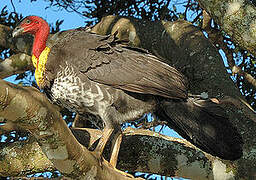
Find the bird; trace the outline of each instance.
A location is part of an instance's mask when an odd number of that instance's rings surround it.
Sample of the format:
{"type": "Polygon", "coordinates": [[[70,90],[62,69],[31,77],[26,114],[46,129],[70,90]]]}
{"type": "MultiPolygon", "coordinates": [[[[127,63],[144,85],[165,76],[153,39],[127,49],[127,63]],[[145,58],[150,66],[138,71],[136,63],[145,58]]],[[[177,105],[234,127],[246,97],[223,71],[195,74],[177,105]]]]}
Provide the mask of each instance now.
{"type": "MultiPolygon", "coordinates": [[[[35,68],[35,77],[38,87],[44,91],[51,101],[80,115],[89,114],[96,116],[104,122],[104,127],[100,141],[94,151],[101,155],[108,140],[112,134],[120,135],[121,125],[126,122],[132,122],[137,119],[148,113],[154,113],[159,119],[167,122],[167,125],[174,129],[184,138],[202,150],[212,155],[228,160],[234,160],[239,159],[242,155],[242,150],[243,140],[237,129],[230,121],[224,109],[217,103],[207,98],[205,99],[197,96],[189,95],[187,86],[188,82],[184,75],[180,73],[177,69],[161,61],[161,59],[140,48],[132,47],[122,43],[113,35],[104,36],[91,33],[85,28],[81,28],[65,31],[62,36],[53,43],[49,45],[47,43],[50,29],[48,24],[43,18],[36,16],[27,16],[16,26],[11,35],[15,37],[25,34],[30,34],[34,36],[32,51],[32,61],[35,68]]],[[[116,157],[111,163],[115,166],[116,157]]]]}

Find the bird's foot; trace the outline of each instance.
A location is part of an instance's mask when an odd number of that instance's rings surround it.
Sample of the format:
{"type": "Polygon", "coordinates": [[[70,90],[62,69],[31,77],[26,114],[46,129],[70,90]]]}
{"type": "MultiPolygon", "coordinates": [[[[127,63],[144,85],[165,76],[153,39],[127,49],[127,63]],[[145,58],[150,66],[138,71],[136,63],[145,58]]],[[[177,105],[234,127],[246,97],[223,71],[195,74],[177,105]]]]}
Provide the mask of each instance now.
{"type": "Polygon", "coordinates": [[[130,174],[120,170],[115,167],[110,163],[106,160],[104,159],[100,153],[101,152],[95,151],[92,152],[95,157],[98,161],[100,167],[103,167],[103,163],[105,164],[119,173],[126,177],[133,178],[134,178],[134,176],[130,174]]]}
{"type": "Polygon", "coordinates": [[[124,176],[131,178],[134,178],[134,176],[130,174],[120,170],[115,167],[113,167],[109,162],[110,167],[114,169],[116,171],[124,176]]]}
{"type": "Polygon", "coordinates": [[[130,174],[120,170],[116,168],[113,168],[114,170],[120,173],[125,176],[130,178],[134,178],[134,176],[130,174]]]}
{"type": "Polygon", "coordinates": [[[92,153],[98,161],[98,162],[100,166],[101,168],[104,160],[105,161],[106,161],[103,157],[101,153],[102,152],[97,151],[93,151],[92,153]]]}

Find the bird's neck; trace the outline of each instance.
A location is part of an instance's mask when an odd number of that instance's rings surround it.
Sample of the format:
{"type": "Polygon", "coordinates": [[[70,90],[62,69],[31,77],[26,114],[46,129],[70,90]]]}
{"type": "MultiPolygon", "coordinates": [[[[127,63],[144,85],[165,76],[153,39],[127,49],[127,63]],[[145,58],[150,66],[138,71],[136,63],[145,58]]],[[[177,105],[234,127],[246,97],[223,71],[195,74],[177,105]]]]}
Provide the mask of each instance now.
{"type": "Polygon", "coordinates": [[[32,61],[35,68],[36,68],[35,73],[35,77],[37,84],[40,87],[38,88],[42,88],[44,81],[44,77],[45,67],[50,50],[47,46],[46,48],[46,42],[48,38],[49,32],[49,27],[47,23],[45,26],[46,27],[43,27],[34,34],[34,40],[32,52],[32,61]]]}
{"type": "Polygon", "coordinates": [[[39,30],[35,33],[33,46],[32,50],[32,54],[38,59],[39,59],[39,57],[42,52],[46,47],[46,42],[48,38],[49,32],[49,27],[45,27],[47,28],[43,28],[39,30]]]}

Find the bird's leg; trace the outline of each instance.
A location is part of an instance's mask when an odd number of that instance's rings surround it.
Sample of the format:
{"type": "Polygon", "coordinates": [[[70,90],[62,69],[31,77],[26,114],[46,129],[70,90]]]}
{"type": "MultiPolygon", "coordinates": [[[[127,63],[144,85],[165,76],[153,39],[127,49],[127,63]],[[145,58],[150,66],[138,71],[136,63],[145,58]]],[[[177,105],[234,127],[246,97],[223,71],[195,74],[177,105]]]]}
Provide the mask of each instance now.
{"type": "Polygon", "coordinates": [[[103,152],[105,146],[110,136],[114,130],[115,129],[111,128],[106,127],[103,129],[102,136],[103,137],[101,137],[97,146],[94,151],[98,156],[101,156],[103,152]]]}
{"type": "Polygon", "coordinates": [[[110,164],[115,168],[117,163],[118,157],[119,152],[122,140],[122,132],[120,131],[118,131],[115,135],[112,141],[111,154],[110,160],[110,164]]]}
{"type": "Polygon", "coordinates": [[[73,120],[72,126],[73,128],[78,127],[82,127],[80,123],[79,125],[79,114],[76,114],[74,121],[73,120]]]}

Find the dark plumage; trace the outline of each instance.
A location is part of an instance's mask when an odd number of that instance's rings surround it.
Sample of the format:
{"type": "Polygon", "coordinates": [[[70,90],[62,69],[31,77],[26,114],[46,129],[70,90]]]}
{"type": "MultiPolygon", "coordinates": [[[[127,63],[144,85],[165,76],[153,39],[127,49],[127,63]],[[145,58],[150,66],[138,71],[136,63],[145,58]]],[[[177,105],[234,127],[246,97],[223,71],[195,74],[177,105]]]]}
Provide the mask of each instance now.
{"type": "MultiPolygon", "coordinates": [[[[187,99],[187,93],[185,77],[180,74],[177,70],[170,66],[161,62],[158,58],[135,48],[123,47],[119,44],[115,42],[112,36],[105,37],[81,31],[72,31],[53,46],[46,65],[47,70],[45,76],[48,83],[47,88],[51,89],[50,85],[55,81],[57,73],[64,70],[73,67],[76,73],[76,77],[80,77],[81,82],[86,82],[87,89],[91,88],[93,94],[97,94],[98,89],[95,86],[99,87],[103,93],[104,100],[108,100],[108,107],[106,107],[107,116],[101,117],[107,126],[114,128],[122,123],[140,118],[144,113],[151,112],[156,112],[161,119],[166,121],[185,138],[205,151],[225,159],[235,159],[240,157],[242,153],[240,137],[236,130],[228,120],[223,109],[218,105],[209,100],[204,100],[196,98],[191,98],[187,99]],[[107,92],[113,98],[108,98],[107,92]],[[227,136],[226,132],[231,133],[227,136]]],[[[86,113],[88,112],[99,115],[101,109],[96,105],[91,108],[78,104],[74,109],[81,113],[86,113]]],[[[70,99],[58,97],[57,100],[66,103],[70,99]]],[[[75,93],[79,94],[82,89],[80,88],[75,93]]],[[[74,106],[75,102],[70,102],[70,106],[74,106]]],[[[95,105],[100,103],[96,100],[95,105]]],[[[66,94],[66,91],[59,94],[66,94]]]]}
{"type": "MultiPolygon", "coordinates": [[[[242,154],[242,140],[239,134],[229,121],[223,109],[217,104],[209,100],[203,100],[199,98],[188,97],[185,77],[174,68],[162,62],[156,57],[143,50],[122,45],[112,36],[101,36],[89,33],[82,29],[67,32],[63,38],[58,40],[50,47],[50,51],[45,68],[44,77],[44,83],[40,85],[51,98],[55,102],[80,114],[91,113],[101,118],[105,124],[104,133],[107,129],[114,130],[120,130],[120,125],[125,122],[135,120],[141,117],[146,113],[151,112],[156,113],[161,119],[165,121],[185,138],[203,150],[213,155],[232,160],[239,158],[242,154]]],[[[100,150],[105,145],[104,142],[100,150]]]]}

